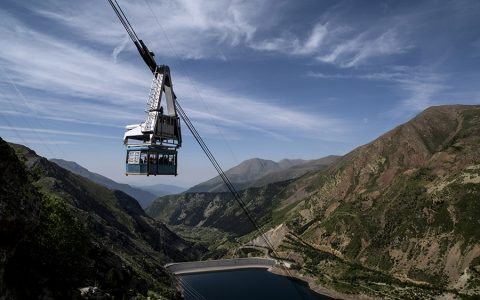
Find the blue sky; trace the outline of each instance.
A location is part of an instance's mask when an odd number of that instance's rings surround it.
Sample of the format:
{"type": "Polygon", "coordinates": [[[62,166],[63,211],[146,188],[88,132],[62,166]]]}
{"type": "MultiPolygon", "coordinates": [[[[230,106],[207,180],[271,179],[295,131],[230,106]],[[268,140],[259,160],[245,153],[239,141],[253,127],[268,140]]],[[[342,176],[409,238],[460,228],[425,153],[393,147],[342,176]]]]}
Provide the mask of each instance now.
{"type": "MultiPolygon", "coordinates": [[[[480,104],[480,2],[474,0],[444,1],[368,1],[196,0],[118,0],[138,35],[156,55],[157,62],[171,66],[174,88],[180,102],[223,167],[227,169],[248,158],[257,157],[276,160],[287,158],[313,159],[332,154],[344,154],[404,122],[428,106],[455,103],[480,104]]],[[[0,5],[0,136],[9,141],[27,145],[43,156],[73,160],[90,169],[118,181],[136,184],[164,183],[189,186],[214,176],[215,172],[184,126],[184,144],[180,151],[179,177],[124,177],[125,150],[122,141],[125,125],[144,121],[151,76],[107,1],[70,1],[21,1],[5,0],[0,5]]]]}

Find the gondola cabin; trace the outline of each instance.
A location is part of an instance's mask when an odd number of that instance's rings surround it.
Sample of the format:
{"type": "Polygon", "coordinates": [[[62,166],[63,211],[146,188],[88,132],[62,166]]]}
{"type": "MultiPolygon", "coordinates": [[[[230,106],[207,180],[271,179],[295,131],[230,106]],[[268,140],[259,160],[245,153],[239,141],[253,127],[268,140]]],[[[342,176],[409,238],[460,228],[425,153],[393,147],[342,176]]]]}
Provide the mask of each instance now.
{"type": "Polygon", "coordinates": [[[175,103],[175,97],[170,76],[169,69],[167,66],[162,66],[155,69],[154,76],[148,102],[148,113],[144,122],[139,124],[127,125],[124,137],[124,143],[127,147],[126,166],[126,175],[177,175],[177,149],[181,147],[182,142],[180,124],[180,120],[177,114],[175,103]],[[163,93],[165,96],[165,111],[161,103],[163,93]]]}
{"type": "Polygon", "coordinates": [[[126,165],[126,175],[177,175],[177,150],[163,147],[141,146],[130,146],[127,148],[126,165]]]}

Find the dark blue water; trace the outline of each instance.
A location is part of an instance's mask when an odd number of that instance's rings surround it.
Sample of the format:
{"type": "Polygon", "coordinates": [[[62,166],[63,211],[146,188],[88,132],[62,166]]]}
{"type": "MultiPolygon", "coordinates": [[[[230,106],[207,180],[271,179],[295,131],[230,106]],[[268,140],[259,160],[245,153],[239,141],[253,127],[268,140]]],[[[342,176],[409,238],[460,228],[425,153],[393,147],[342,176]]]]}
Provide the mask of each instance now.
{"type": "Polygon", "coordinates": [[[183,288],[186,300],[201,299],[205,299],[212,300],[216,299],[221,300],[229,299],[234,300],[263,300],[267,299],[284,300],[293,300],[297,299],[306,300],[331,299],[332,298],[318,294],[308,288],[307,284],[299,280],[292,279],[271,273],[263,269],[243,269],[237,270],[182,275],[179,278],[183,288]]]}

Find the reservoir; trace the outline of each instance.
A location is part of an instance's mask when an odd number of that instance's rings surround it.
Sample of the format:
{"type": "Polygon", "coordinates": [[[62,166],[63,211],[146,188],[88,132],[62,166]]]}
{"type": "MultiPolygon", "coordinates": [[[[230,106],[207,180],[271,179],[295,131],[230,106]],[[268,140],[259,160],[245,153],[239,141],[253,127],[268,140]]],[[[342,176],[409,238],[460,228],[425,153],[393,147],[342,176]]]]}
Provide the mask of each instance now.
{"type": "Polygon", "coordinates": [[[334,299],[311,291],[305,282],[274,274],[264,269],[239,269],[235,270],[209,272],[178,275],[179,280],[186,300],[203,299],[213,300],[216,299],[221,300],[225,299],[240,300],[263,300],[267,299],[284,300],[307,300],[334,299]]]}

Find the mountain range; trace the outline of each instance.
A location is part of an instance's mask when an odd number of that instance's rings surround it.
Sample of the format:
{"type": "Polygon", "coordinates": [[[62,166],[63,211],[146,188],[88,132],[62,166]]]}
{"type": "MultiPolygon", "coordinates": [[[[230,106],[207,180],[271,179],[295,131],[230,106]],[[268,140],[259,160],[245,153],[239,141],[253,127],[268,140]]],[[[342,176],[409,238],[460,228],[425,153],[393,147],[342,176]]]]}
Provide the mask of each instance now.
{"type": "MultiPolygon", "coordinates": [[[[323,169],[306,172],[302,176],[268,184],[260,187],[249,187],[240,191],[241,198],[259,225],[275,237],[276,255],[291,262],[301,278],[310,278],[312,282],[345,293],[363,294],[380,298],[430,298],[439,296],[468,298],[480,294],[480,183],[480,106],[451,105],[428,108],[410,121],[395,128],[369,143],[355,149],[323,169]],[[275,234],[275,228],[282,228],[282,234],[275,234]]],[[[148,215],[189,232],[212,230],[223,232],[231,237],[218,246],[226,256],[237,254],[246,246],[264,247],[230,194],[222,192],[188,192],[180,195],[160,197],[147,210],[148,215]]]]}
{"type": "Polygon", "coordinates": [[[49,159],[61,167],[70,171],[71,172],[89,179],[89,180],[113,190],[117,190],[122,191],[127,194],[136,199],[143,208],[145,208],[153,202],[156,198],[160,196],[182,192],[185,189],[172,185],[167,185],[159,184],[142,187],[135,187],[127,184],[119,183],[97,173],[92,172],[73,161],[68,161],[61,159],[49,159]]]}
{"type": "Polygon", "coordinates": [[[111,190],[84,177],[77,175],[38,155],[27,147],[7,143],[0,139],[0,177],[1,181],[0,220],[0,295],[6,299],[65,299],[80,298],[80,291],[95,293],[91,297],[102,299],[145,299],[151,297],[158,299],[173,299],[179,297],[173,283],[163,266],[167,262],[197,259],[205,250],[180,238],[162,223],[147,216],[136,200],[122,191],[111,190]]]}
{"type": "Polygon", "coordinates": [[[164,195],[179,194],[185,191],[187,189],[182,187],[174,185],[162,184],[156,184],[152,185],[145,185],[139,186],[141,185],[135,185],[140,189],[150,192],[152,194],[156,195],[156,197],[162,196],[164,195]]]}
{"type": "MultiPolygon", "coordinates": [[[[0,139],[0,296],[8,298],[79,298],[84,291],[91,291],[94,298],[179,298],[173,282],[163,267],[166,262],[252,255],[267,255],[289,262],[291,274],[309,281],[312,287],[320,286],[339,292],[346,298],[391,298],[410,299],[453,298],[474,299],[480,295],[480,162],[480,106],[451,105],[428,108],[411,120],[341,157],[329,157],[313,161],[287,160],[276,162],[258,159],[246,161],[228,171],[251,215],[270,239],[274,249],[265,252],[266,245],[230,193],[225,192],[215,178],[197,186],[201,191],[159,197],[144,211],[135,199],[114,187],[103,186],[111,183],[100,176],[101,185],[87,178],[95,173],[80,176],[38,155],[27,147],[7,143],[0,139]]],[[[81,167],[69,163],[69,167],[85,173],[81,167]]]]}
{"type": "MultiPolygon", "coordinates": [[[[244,189],[250,187],[259,187],[271,183],[298,177],[310,171],[317,170],[321,170],[325,168],[336,160],[338,156],[331,155],[317,160],[284,159],[277,162],[270,160],[255,158],[243,161],[238,165],[226,171],[225,173],[236,189],[244,189]]],[[[228,191],[219,175],[207,181],[199,184],[188,189],[186,193],[197,192],[223,192],[228,191]]]]}

